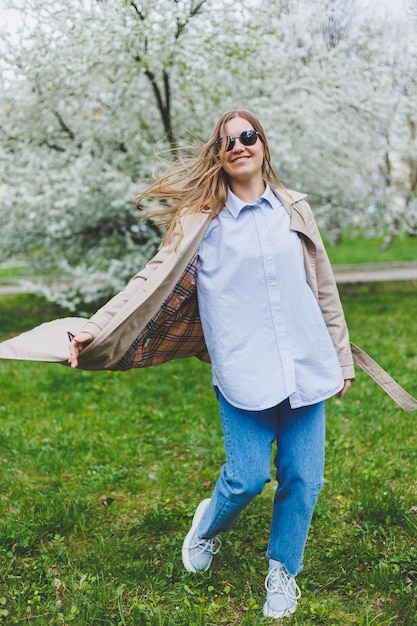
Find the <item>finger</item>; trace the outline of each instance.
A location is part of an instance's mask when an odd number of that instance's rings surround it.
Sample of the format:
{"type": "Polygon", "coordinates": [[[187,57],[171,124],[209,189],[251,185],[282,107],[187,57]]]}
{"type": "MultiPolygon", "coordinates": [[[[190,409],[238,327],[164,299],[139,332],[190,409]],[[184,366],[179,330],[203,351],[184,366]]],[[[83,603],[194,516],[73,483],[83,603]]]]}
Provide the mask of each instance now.
{"type": "Polygon", "coordinates": [[[70,355],[68,361],[70,363],[71,367],[76,368],[78,365],[78,356],[80,351],[78,342],[74,339],[73,339],[70,344],[69,349],[70,355]]]}
{"type": "Polygon", "coordinates": [[[68,363],[70,364],[71,368],[77,368],[78,366],[78,360],[76,356],[71,355],[68,359],[68,363]]]}
{"type": "Polygon", "coordinates": [[[339,393],[338,395],[340,398],[344,396],[349,389],[351,385],[351,381],[349,380],[345,380],[344,385],[342,389],[339,393]]]}
{"type": "Polygon", "coordinates": [[[70,355],[68,361],[71,366],[75,368],[78,366],[78,358],[83,349],[87,347],[93,340],[93,337],[90,333],[82,332],[77,335],[78,336],[73,337],[69,345],[69,349],[70,355]]]}

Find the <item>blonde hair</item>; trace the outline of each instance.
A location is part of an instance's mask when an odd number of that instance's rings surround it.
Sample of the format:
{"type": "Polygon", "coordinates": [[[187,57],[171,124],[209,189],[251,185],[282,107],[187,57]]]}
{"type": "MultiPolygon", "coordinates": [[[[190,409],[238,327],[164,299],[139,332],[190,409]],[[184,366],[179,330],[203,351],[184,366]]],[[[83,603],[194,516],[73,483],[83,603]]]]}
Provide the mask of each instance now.
{"type": "Polygon", "coordinates": [[[179,220],[182,215],[204,212],[210,212],[215,216],[221,211],[226,201],[229,183],[228,177],[223,168],[226,150],[225,141],[220,150],[215,146],[218,138],[226,135],[226,125],[232,118],[239,117],[247,120],[258,134],[264,148],[264,157],[262,173],[265,180],[273,185],[284,188],[271,166],[269,146],[264,131],[260,122],[251,112],[244,110],[233,110],[223,114],[218,120],[211,136],[206,143],[197,145],[200,150],[196,157],[180,158],[160,177],[143,192],[139,195],[136,205],[137,209],[145,198],[161,200],[162,208],[147,210],[144,214],[144,219],[153,219],[159,224],[168,226],[162,244],[171,244],[174,238],[180,231],[179,227],[179,220]]]}

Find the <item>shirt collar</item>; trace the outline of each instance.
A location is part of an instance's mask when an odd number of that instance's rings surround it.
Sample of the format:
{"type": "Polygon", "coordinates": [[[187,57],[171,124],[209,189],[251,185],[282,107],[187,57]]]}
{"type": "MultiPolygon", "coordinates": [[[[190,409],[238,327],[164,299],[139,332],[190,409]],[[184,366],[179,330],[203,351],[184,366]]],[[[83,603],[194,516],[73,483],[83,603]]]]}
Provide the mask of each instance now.
{"type": "MultiPolygon", "coordinates": [[[[243,201],[234,194],[229,187],[225,207],[231,214],[236,220],[241,211],[244,207],[248,206],[248,203],[243,201]]],[[[266,184],[264,193],[257,199],[256,203],[262,202],[266,206],[273,208],[277,201],[277,199],[272,190],[268,184],[266,184]]]]}

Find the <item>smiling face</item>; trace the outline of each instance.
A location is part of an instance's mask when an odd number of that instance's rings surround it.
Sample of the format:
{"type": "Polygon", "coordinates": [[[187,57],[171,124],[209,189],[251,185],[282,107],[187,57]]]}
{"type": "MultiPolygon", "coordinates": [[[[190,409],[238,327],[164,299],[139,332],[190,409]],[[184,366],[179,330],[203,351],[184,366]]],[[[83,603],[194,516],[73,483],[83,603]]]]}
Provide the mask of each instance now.
{"type": "Polygon", "coordinates": [[[225,129],[226,135],[235,137],[235,142],[233,148],[224,154],[223,168],[229,179],[231,187],[244,185],[245,187],[254,185],[258,187],[263,184],[263,175],[264,147],[260,137],[252,146],[244,146],[239,139],[240,134],[244,131],[253,129],[252,124],[244,118],[240,117],[234,117],[227,122],[225,129]]]}

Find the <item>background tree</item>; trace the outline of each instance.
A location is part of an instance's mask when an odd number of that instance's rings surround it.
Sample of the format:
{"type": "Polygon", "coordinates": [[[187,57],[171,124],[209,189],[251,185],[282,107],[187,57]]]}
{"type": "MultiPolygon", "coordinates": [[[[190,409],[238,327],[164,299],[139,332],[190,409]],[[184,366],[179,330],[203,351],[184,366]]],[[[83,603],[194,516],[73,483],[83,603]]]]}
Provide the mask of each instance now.
{"type": "MultiPolygon", "coordinates": [[[[159,233],[153,224],[144,225],[132,210],[139,185],[148,180],[157,163],[155,149],[169,159],[196,139],[205,140],[219,114],[229,108],[246,106],[260,115],[271,142],[274,162],[284,185],[308,192],[324,230],[336,241],[346,224],[365,221],[370,233],[383,224],[387,230],[397,209],[388,199],[404,191],[404,175],[388,185],[381,174],[386,158],[387,136],[390,143],[390,166],[415,162],[409,141],[413,132],[416,86],[407,73],[415,59],[410,38],[398,51],[395,71],[384,31],[361,16],[354,0],[348,3],[292,0],[248,0],[220,3],[215,0],[73,0],[69,3],[9,0],[21,17],[21,28],[15,33],[0,31],[3,53],[0,62],[0,103],[1,165],[0,248],[2,256],[25,255],[45,279],[42,289],[48,296],[74,309],[107,297],[122,286],[156,249],[159,233]],[[71,279],[64,288],[53,287],[52,280],[63,283],[63,275],[71,279]]],[[[412,211],[408,210],[406,224],[401,214],[397,231],[412,227],[412,211]]],[[[416,189],[408,185],[412,208],[416,189]]]]}
{"type": "Polygon", "coordinates": [[[377,235],[386,235],[383,247],[387,248],[398,234],[405,233],[415,236],[417,224],[417,143],[416,139],[417,113],[417,82],[415,74],[417,59],[417,49],[411,29],[395,22],[385,24],[377,34],[379,45],[377,51],[366,49],[364,52],[367,64],[374,69],[371,78],[379,104],[380,111],[376,121],[375,135],[378,141],[378,149],[375,153],[371,165],[372,195],[366,211],[358,225],[362,229],[377,235]]]}
{"type": "Polygon", "coordinates": [[[404,4],[409,15],[414,23],[417,24],[417,0],[404,0],[404,4]]]}

